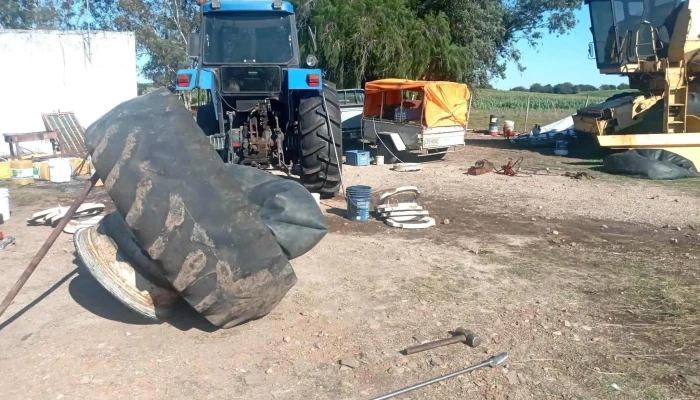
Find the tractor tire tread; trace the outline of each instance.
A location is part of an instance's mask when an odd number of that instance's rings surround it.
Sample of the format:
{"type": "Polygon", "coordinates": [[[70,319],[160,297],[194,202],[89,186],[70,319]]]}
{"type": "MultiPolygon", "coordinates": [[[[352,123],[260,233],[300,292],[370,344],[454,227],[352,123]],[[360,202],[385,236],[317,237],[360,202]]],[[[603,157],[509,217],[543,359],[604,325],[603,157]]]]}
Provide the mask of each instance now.
{"type": "Polygon", "coordinates": [[[342,165],[342,137],[340,121],[340,108],[335,87],[332,83],[324,82],[323,89],[326,99],[328,110],[324,110],[323,97],[317,92],[302,94],[299,106],[299,127],[301,135],[301,163],[302,171],[301,180],[304,186],[311,191],[317,192],[326,197],[337,195],[340,189],[340,177],[342,165]],[[330,133],[326,119],[328,115],[330,120],[330,133]]]}

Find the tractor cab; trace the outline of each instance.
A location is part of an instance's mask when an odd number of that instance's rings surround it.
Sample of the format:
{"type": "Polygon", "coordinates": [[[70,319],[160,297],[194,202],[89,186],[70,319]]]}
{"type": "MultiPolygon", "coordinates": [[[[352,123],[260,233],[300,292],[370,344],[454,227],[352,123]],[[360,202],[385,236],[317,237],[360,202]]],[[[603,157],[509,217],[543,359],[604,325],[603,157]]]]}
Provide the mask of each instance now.
{"type": "Polygon", "coordinates": [[[681,0],[584,0],[589,7],[593,40],[590,46],[590,53],[596,60],[598,69],[603,73],[618,74],[629,71],[629,67],[641,61],[657,61],[661,58],[667,57],[669,46],[681,0]]]}
{"type": "MultiPolygon", "coordinates": [[[[295,89],[320,89],[320,75],[309,77],[298,72],[291,72],[290,82],[284,82],[287,69],[299,69],[301,63],[294,9],[289,2],[278,0],[212,0],[203,2],[201,6],[201,16],[202,20],[200,31],[190,34],[187,54],[197,62],[198,68],[178,71],[176,90],[211,89],[211,85],[215,84],[222,95],[264,98],[268,96],[281,94],[286,83],[295,89]]],[[[306,67],[314,68],[319,60],[311,54],[306,57],[306,67]]]]}

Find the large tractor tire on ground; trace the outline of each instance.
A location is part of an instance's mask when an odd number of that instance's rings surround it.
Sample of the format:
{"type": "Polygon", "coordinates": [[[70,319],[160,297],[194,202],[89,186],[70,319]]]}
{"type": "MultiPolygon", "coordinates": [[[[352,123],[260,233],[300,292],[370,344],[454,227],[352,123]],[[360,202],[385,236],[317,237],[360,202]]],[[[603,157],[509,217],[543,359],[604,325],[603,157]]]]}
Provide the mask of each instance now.
{"type": "Polygon", "coordinates": [[[318,193],[323,197],[333,197],[340,191],[340,177],[342,165],[342,146],[341,113],[337,94],[334,83],[324,81],[323,86],[326,102],[325,106],[320,92],[309,92],[303,93],[299,106],[299,128],[302,136],[301,145],[301,180],[304,186],[311,192],[318,193]],[[326,119],[327,115],[330,120],[330,127],[326,119]]]}
{"type": "Polygon", "coordinates": [[[197,311],[217,327],[229,328],[266,315],[277,305],[297,280],[285,254],[247,196],[241,189],[182,103],[166,89],[160,89],[120,104],[95,122],[86,130],[86,143],[96,169],[116,207],[125,220],[141,248],[162,268],[162,274],[179,294],[197,311]]]}

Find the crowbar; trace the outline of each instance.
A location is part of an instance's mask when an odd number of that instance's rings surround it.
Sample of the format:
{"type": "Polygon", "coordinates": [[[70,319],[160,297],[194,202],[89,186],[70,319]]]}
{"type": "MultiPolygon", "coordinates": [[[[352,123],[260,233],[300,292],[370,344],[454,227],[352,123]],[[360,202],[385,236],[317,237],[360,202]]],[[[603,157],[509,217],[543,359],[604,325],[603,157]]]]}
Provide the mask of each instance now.
{"type": "Polygon", "coordinates": [[[459,375],[489,366],[493,368],[501,364],[506,361],[508,357],[508,353],[501,353],[482,362],[461,370],[436,378],[401,389],[372,399],[370,400],[382,400],[392,398],[405,393],[427,386],[452,378],[459,375]]]}

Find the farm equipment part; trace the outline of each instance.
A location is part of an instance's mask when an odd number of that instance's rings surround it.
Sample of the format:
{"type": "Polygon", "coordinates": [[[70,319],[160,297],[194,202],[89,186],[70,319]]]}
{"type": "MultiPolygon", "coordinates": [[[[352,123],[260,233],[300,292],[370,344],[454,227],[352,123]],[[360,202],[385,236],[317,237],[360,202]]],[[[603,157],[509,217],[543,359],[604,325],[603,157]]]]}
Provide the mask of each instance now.
{"type": "Polygon", "coordinates": [[[630,87],[638,92],[618,94],[599,104],[580,109],[574,117],[575,131],[594,135],[602,147],[619,148],[646,148],[663,149],[680,155],[700,166],[700,32],[700,0],[586,0],[590,13],[593,41],[589,46],[589,57],[595,59],[601,74],[628,76],[630,87]]]}
{"type": "MultiPolygon", "coordinates": [[[[198,107],[196,119],[199,126],[225,162],[262,168],[279,167],[289,172],[297,164],[302,183],[308,190],[329,198],[336,195],[341,187],[342,149],[341,112],[335,85],[324,78],[316,57],[310,53],[305,60],[307,68],[301,68],[300,54],[294,9],[289,2],[278,0],[199,0],[202,20],[200,32],[190,34],[188,53],[196,64],[196,68],[178,70],[175,91],[203,90],[207,94],[208,102],[198,107]]],[[[309,33],[315,46],[314,34],[310,29],[309,33]]]]}
{"type": "Polygon", "coordinates": [[[463,374],[487,367],[494,368],[504,363],[509,357],[507,353],[501,353],[484,361],[464,369],[456,371],[446,375],[423,382],[374,398],[370,400],[383,400],[393,398],[399,395],[413,391],[463,374]]]}
{"type": "Polygon", "coordinates": [[[364,89],[341,89],[337,91],[341,109],[342,131],[344,141],[355,141],[362,138],[362,119],[364,100],[364,89]]]}
{"type": "Polygon", "coordinates": [[[465,145],[469,91],[466,84],[450,82],[416,81],[400,79],[385,79],[365,83],[365,99],[362,123],[365,140],[376,146],[378,155],[383,156],[386,163],[405,162],[417,162],[441,159],[452,148],[465,145]],[[405,93],[420,98],[417,100],[405,100],[405,93]]]}

